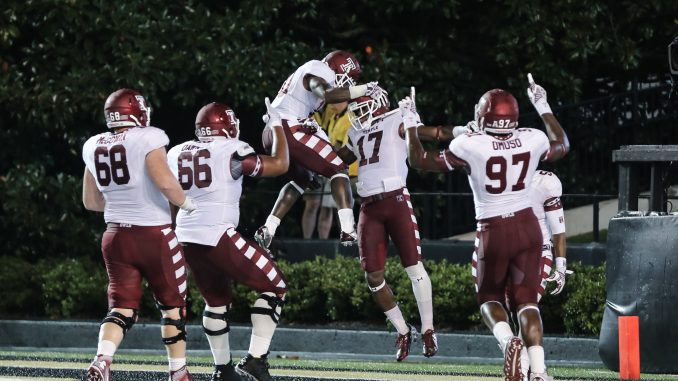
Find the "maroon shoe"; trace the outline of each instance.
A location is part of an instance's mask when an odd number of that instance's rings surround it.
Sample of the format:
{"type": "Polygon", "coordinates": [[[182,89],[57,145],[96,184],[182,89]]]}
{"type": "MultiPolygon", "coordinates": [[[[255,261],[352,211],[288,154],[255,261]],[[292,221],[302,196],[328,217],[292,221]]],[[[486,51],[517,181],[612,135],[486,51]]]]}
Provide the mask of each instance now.
{"type": "Polygon", "coordinates": [[[396,360],[399,362],[403,361],[409,354],[412,342],[416,340],[416,336],[417,332],[414,326],[408,324],[409,328],[410,328],[409,332],[403,335],[399,334],[396,340],[395,346],[397,349],[396,356],[396,360]]]}
{"type": "Polygon", "coordinates": [[[176,371],[170,371],[169,380],[167,381],[191,381],[193,380],[192,376],[188,371],[186,364],[176,371]]]}
{"type": "Polygon", "coordinates": [[[423,355],[426,357],[432,357],[437,353],[438,349],[437,337],[435,332],[433,329],[429,329],[422,334],[423,355]]]}
{"type": "Polygon", "coordinates": [[[341,233],[340,240],[340,244],[344,246],[352,246],[352,245],[357,243],[357,234],[355,230],[354,231],[349,233],[342,231],[341,233]]]}
{"type": "Polygon", "coordinates": [[[520,338],[515,336],[507,342],[504,352],[504,369],[505,381],[522,381],[521,366],[521,351],[524,345],[520,338]]]}
{"type": "Polygon", "coordinates": [[[111,356],[98,355],[94,361],[93,361],[88,369],[86,381],[111,381],[111,376],[110,365],[112,361],[111,356]]]}

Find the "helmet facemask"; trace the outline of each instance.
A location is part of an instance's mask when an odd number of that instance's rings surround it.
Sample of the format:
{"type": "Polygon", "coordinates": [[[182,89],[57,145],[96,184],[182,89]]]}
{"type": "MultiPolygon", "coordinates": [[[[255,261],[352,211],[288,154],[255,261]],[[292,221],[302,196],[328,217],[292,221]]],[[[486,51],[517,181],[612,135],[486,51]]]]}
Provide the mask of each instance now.
{"type": "Polygon", "coordinates": [[[383,114],[388,111],[389,103],[385,93],[383,93],[379,98],[375,99],[366,96],[355,99],[349,103],[348,108],[349,113],[348,117],[352,127],[359,131],[370,128],[373,122],[379,118],[383,114]]]}

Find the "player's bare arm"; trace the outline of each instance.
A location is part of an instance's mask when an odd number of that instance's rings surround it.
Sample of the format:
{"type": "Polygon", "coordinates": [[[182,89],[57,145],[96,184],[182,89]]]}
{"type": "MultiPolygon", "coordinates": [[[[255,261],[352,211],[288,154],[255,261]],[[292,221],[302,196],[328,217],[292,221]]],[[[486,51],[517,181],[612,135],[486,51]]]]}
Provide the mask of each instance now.
{"type": "Polygon", "coordinates": [[[273,134],[273,145],[271,155],[260,155],[263,166],[261,176],[266,177],[274,177],[287,173],[289,166],[289,155],[286,138],[281,123],[280,125],[271,126],[273,134]]]}
{"type": "Polygon", "coordinates": [[[405,136],[408,149],[408,162],[412,167],[423,170],[441,172],[447,172],[451,171],[455,168],[467,168],[466,162],[458,158],[447,149],[440,151],[425,151],[418,136],[418,128],[420,118],[416,112],[416,106],[414,101],[415,91],[413,87],[410,96],[399,102],[399,106],[403,119],[403,126],[406,132],[405,136]]]}
{"type": "Polygon", "coordinates": [[[544,160],[551,162],[556,161],[564,157],[569,152],[570,146],[568,138],[565,132],[560,124],[553,114],[547,100],[547,94],[543,87],[535,83],[531,73],[528,73],[528,78],[529,86],[527,90],[528,97],[536,110],[540,115],[545,124],[546,132],[550,142],[550,148],[544,160]]]}
{"type": "Polygon", "coordinates": [[[560,233],[552,235],[554,255],[555,258],[566,258],[566,233],[560,233]]]}
{"type": "Polygon", "coordinates": [[[546,161],[556,161],[564,157],[569,152],[570,146],[567,135],[558,121],[552,113],[546,113],[541,116],[546,128],[546,132],[550,142],[550,147],[549,152],[546,158],[546,161]]]}
{"type": "Polygon", "coordinates": [[[150,178],[169,202],[184,209],[184,205],[188,200],[181,186],[169,168],[167,162],[165,147],[160,147],[148,153],[145,160],[145,164],[150,178]]]}
{"type": "Polygon", "coordinates": [[[83,192],[82,196],[83,204],[86,209],[93,211],[99,212],[103,212],[105,207],[105,200],[102,193],[99,190],[96,185],[96,181],[93,176],[89,169],[85,168],[83,178],[83,192]]]}
{"type": "Polygon", "coordinates": [[[304,87],[313,93],[319,98],[330,104],[345,102],[366,95],[375,98],[384,92],[379,86],[377,82],[370,82],[366,84],[349,86],[347,87],[332,87],[323,79],[308,73],[304,78],[304,87]]]}

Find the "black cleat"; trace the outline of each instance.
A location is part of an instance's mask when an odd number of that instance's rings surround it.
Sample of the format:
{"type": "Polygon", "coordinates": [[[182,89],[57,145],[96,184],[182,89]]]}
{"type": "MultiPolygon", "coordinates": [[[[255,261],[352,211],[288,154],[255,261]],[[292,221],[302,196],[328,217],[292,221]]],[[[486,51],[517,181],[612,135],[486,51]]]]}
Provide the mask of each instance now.
{"type": "Polygon", "coordinates": [[[242,379],[237,373],[233,364],[229,362],[228,364],[219,365],[215,365],[215,368],[210,380],[211,381],[242,381],[242,379]]]}
{"type": "Polygon", "coordinates": [[[243,358],[235,367],[236,372],[241,376],[243,380],[256,381],[272,381],[273,379],[268,370],[269,366],[267,359],[268,353],[259,358],[255,358],[250,354],[243,358]]]}

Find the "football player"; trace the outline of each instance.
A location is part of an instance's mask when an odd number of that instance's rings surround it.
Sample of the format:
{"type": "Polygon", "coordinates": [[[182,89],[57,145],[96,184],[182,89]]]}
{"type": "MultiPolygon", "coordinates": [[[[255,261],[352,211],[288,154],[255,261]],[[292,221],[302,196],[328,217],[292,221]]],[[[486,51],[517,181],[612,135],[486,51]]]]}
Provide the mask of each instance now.
{"type": "MultiPolygon", "coordinates": [[[[555,174],[548,171],[538,170],[533,177],[529,193],[533,211],[538,220],[543,237],[542,254],[540,259],[541,281],[538,287],[538,301],[541,299],[549,282],[555,282],[555,287],[550,295],[557,295],[561,293],[565,285],[565,277],[573,271],[567,270],[565,222],[562,203],[560,198],[562,194],[562,184],[555,174]],[[553,270],[554,253],[556,266],[553,270]]],[[[465,126],[440,126],[436,127],[418,126],[418,134],[439,141],[448,141],[457,136],[467,133],[478,132],[476,121],[471,121],[465,126]]],[[[524,379],[528,379],[529,359],[525,346],[521,352],[521,366],[524,379]]],[[[509,310],[514,305],[507,294],[506,304],[509,310]]],[[[478,247],[475,246],[473,256],[477,257],[478,247]]],[[[473,272],[477,274],[476,261],[474,261],[473,272]]],[[[477,282],[476,275],[473,282],[477,282]]]]}
{"type": "Polygon", "coordinates": [[[269,126],[273,132],[273,150],[270,156],[257,154],[249,145],[239,139],[239,121],[232,109],[225,104],[211,103],[201,108],[196,117],[195,126],[196,139],[179,144],[169,151],[168,158],[171,169],[188,195],[202,207],[193,213],[179,212],[176,219],[178,240],[184,247],[186,259],[206,303],[203,315],[203,327],[213,355],[215,366],[211,381],[244,379],[260,381],[271,380],[267,359],[270,343],[279,320],[287,288],[284,276],[266,250],[241,235],[236,229],[239,222],[239,202],[242,192],[243,177],[271,177],[287,173],[289,162],[287,143],[280,118],[266,98],[269,118],[269,126]],[[234,367],[230,355],[228,315],[232,300],[232,280],[259,292],[259,296],[251,308],[252,331],[248,355],[234,367]]]}
{"type": "Polygon", "coordinates": [[[474,255],[477,297],[483,319],[500,343],[504,353],[504,373],[507,381],[522,380],[520,354],[526,344],[531,367],[530,381],[544,381],[552,379],[546,373],[542,340],[543,331],[539,309],[537,288],[541,279],[539,268],[542,240],[539,224],[532,210],[528,195],[531,181],[540,160],[555,161],[565,156],[569,150],[569,140],[548,106],[545,90],[528,75],[528,96],[545,123],[548,137],[540,130],[517,127],[519,111],[516,99],[506,91],[496,88],[483,94],[475,108],[475,120],[481,132],[464,134],[454,139],[447,149],[437,152],[424,150],[417,136],[418,117],[413,94],[399,103],[407,133],[409,163],[418,169],[446,172],[461,168],[466,172],[473,192],[478,226],[476,255],[474,255]],[[517,305],[517,314],[522,338],[515,336],[508,322],[508,314],[504,306],[506,287],[510,281],[509,296],[517,305]]]}
{"type": "Polygon", "coordinates": [[[439,348],[433,324],[432,289],[430,278],[421,261],[421,248],[417,221],[406,185],[408,169],[406,162],[407,154],[402,115],[398,110],[389,111],[389,102],[384,91],[381,96],[375,98],[364,96],[351,101],[349,105],[349,117],[352,127],[348,132],[348,144],[337,152],[346,164],[358,161],[358,172],[357,191],[362,200],[358,225],[358,241],[361,265],[374,300],[399,333],[396,339],[396,361],[402,361],[407,357],[416,334],[415,328],[406,322],[390,288],[385,281],[384,270],[390,236],[397,249],[403,266],[411,281],[421,320],[423,355],[427,357],[434,356],[439,348]]]}
{"type": "Polygon", "coordinates": [[[104,106],[105,118],[110,131],[93,136],[84,144],[82,156],[86,165],[83,181],[83,202],[86,209],[103,213],[107,228],[102,237],[101,247],[109,278],[108,295],[109,312],[101,324],[96,358],[87,371],[87,381],[111,381],[110,366],[114,355],[124,336],[136,322],[142,290],[142,277],[148,282],[162,315],[162,338],[168,354],[171,381],[188,381],[192,379],[186,367],[185,299],[187,283],[182,250],[172,229],[169,202],[179,207],[186,213],[194,212],[196,207],[191,198],[186,196],[167,164],[165,147],[170,141],[163,131],[150,125],[150,108],[143,96],[134,90],[121,89],[109,95],[104,106]]]}
{"type": "MultiPolygon", "coordinates": [[[[314,60],[305,63],[289,76],[282,86],[271,105],[281,117],[290,152],[290,168],[288,174],[292,181],[284,186],[265,224],[256,231],[255,238],[263,247],[268,247],[282,218],[306,189],[314,185],[314,174],[319,174],[329,179],[332,194],[337,206],[341,232],[340,242],[345,246],[353,244],[357,238],[352,207],[352,194],[349,178],[346,172],[346,166],[337,155],[325,133],[311,116],[313,112],[321,107],[323,103],[340,103],[363,96],[379,97],[381,91],[376,82],[360,85],[355,84],[361,72],[359,62],[351,53],[339,50],[329,53],[322,61],[314,60]]],[[[265,128],[262,137],[263,146],[268,150],[272,141],[270,128],[265,128]]]]}

